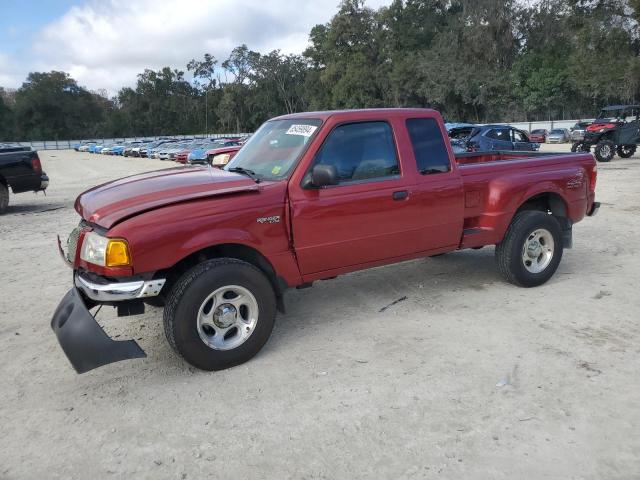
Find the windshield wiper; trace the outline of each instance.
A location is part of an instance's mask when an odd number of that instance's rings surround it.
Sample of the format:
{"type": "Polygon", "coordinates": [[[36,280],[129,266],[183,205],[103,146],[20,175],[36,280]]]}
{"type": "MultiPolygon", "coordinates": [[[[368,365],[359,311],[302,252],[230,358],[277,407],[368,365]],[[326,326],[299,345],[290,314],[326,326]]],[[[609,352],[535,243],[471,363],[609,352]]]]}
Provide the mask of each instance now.
{"type": "Polygon", "coordinates": [[[247,169],[240,167],[232,167],[227,170],[227,171],[232,172],[243,174],[249,177],[257,183],[261,182],[260,181],[256,174],[253,170],[247,169]]]}

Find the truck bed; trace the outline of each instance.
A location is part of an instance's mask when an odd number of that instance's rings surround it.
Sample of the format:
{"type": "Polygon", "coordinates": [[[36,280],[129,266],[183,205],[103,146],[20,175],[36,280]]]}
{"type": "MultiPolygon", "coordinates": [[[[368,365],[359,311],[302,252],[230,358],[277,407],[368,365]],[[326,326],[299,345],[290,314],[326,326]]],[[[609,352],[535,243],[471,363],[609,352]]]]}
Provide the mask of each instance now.
{"type": "Polygon", "coordinates": [[[459,153],[455,154],[455,158],[458,165],[462,166],[482,163],[497,162],[508,160],[521,160],[533,158],[548,157],[563,155],[567,153],[543,152],[517,151],[491,151],[489,152],[479,152],[459,153]]]}
{"type": "Polygon", "coordinates": [[[30,191],[37,191],[46,189],[48,184],[48,178],[44,173],[37,152],[28,147],[24,147],[11,145],[2,145],[0,148],[0,182],[6,186],[10,187],[13,193],[18,193],[30,191]]]}
{"type": "Polygon", "coordinates": [[[527,200],[540,195],[540,201],[561,210],[572,223],[579,221],[586,215],[589,206],[593,201],[593,187],[590,183],[594,177],[595,162],[591,153],[568,153],[495,151],[457,154],[455,158],[463,182],[464,194],[464,220],[461,247],[475,247],[499,242],[512,218],[514,211],[527,200]]]}

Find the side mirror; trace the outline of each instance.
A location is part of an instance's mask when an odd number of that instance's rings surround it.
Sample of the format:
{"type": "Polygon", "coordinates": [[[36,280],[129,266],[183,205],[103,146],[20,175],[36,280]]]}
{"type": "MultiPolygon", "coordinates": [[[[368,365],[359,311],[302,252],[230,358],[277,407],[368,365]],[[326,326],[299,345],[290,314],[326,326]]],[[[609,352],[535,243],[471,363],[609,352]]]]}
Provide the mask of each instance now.
{"type": "Polygon", "coordinates": [[[319,188],[332,185],[337,185],[339,180],[338,179],[338,175],[337,168],[333,165],[329,165],[322,164],[314,166],[314,167],[311,173],[311,183],[310,187],[314,187],[319,188]]]}

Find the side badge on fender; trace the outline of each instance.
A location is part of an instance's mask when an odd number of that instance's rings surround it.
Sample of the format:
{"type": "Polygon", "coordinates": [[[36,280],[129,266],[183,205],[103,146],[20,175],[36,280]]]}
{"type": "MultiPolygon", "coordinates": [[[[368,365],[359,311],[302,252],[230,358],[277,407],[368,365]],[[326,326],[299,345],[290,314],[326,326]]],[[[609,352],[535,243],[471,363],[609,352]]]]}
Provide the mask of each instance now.
{"type": "Polygon", "coordinates": [[[281,222],[280,221],[280,216],[272,216],[268,217],[261,217],[257,218],[257,222],[261,224],[269,223],[273,224],[281,222]]]}

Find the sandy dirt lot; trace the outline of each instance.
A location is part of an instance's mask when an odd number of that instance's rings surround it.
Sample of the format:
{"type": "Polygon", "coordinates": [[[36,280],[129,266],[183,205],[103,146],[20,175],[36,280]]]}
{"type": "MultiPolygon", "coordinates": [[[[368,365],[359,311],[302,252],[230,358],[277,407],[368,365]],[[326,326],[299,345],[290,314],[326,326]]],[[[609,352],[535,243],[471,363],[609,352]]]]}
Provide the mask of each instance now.
{"type": "Polygon", "coordinates": [[[178,478],[355,479],[359,478],[630,479],[640,476],[640,251],[640,156],[599,166],[598,198],[603,204],[600,214],[574,227],[574,249],[566,251],[558,272],[547,285],[525,290],[505,283],[494,268],[494,248],[460,252],[352,274],[286,294],[287,315],[279,315],[273,335],[261,353],[246,365],[211,374],[190,368],[173,354],[161,330],[161,309],[149,308],[143,316],[117,318],[114,309],[104,308],[97,317],[113,337],[137,339],[149,358],[110,365],[80,376],[71,369],[49,326],[54,308],[71,285],[71,272],[58,257],[55,234],[65,237],[80,220],[73,208],[74,197],[90,186],[125,175],[170,166],[165,162],[58,151],[40,154],[52,182],[47,195],[13,195],[9,212],[0,218],[0,370],[3,387],[0,391],[0,478],[178,478]]]}

